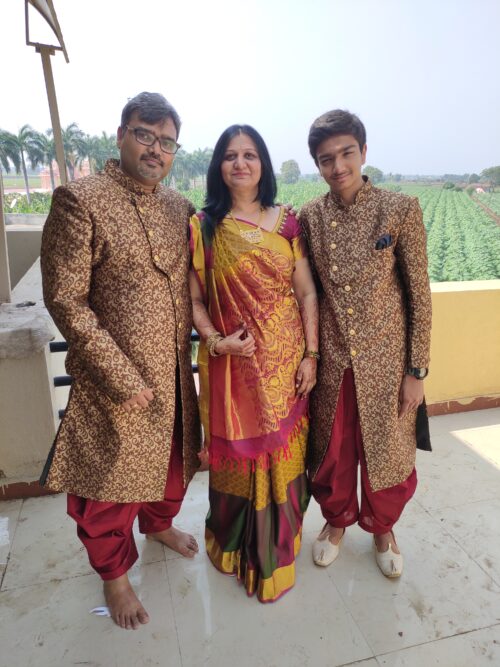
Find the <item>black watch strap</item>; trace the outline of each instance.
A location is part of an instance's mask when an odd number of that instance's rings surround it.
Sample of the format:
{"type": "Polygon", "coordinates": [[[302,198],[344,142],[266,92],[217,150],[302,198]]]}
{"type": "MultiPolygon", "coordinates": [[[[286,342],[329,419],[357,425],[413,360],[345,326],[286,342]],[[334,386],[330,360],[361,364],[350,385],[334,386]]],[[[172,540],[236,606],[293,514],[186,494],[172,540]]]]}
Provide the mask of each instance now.
{"type": "Polygon", "coordinates": [[[428,374],[428,368],[422,367],[424,368],[411,367],[407,369],[406,373],[420,380],[423,380],[428,374]]]}

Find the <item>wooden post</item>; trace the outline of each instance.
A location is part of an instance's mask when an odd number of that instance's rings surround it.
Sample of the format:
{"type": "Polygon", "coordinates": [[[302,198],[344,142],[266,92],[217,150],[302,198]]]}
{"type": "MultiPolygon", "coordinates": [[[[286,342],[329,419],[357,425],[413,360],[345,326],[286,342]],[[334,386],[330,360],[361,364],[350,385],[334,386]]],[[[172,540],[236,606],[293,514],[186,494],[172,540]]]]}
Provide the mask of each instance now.
{"type": "Polygon", "coordinates": [[[8,257],[8,251],[5,224],[3,190],[3,180],[0,172],[0,303],[11,302],[11,287],[9,266],[8,257]]]}
{"type": "Polygon", "coordinates": [[[41,54],[51,118],[56,154],[56,158],[59,168],[60,179],[62,185],[66,185],[68,181],[64,153],[61,128],[58,109],[50,58],[55,52],[53,47],[38,44],[35,49],[41,54]]]}

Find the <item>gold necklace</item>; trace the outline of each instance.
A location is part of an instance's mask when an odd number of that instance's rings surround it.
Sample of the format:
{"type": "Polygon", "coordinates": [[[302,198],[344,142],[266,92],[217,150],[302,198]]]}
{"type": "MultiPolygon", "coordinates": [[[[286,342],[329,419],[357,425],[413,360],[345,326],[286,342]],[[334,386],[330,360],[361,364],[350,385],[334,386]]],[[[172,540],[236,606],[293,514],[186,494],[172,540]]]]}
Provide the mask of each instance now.
{"type": "Polygon", "coordinates": [[[233,214],[232,210],[229,211],[229,215],[232,220],[238,228],[241,236],[243,238],[250,243],[255,244],[263,241],[263,236],[262,231],[260,226],[263,214],[265,209],[261,205],[259,216],[256,225],[256,229],[246,230],[242,228],[233,214]]]}

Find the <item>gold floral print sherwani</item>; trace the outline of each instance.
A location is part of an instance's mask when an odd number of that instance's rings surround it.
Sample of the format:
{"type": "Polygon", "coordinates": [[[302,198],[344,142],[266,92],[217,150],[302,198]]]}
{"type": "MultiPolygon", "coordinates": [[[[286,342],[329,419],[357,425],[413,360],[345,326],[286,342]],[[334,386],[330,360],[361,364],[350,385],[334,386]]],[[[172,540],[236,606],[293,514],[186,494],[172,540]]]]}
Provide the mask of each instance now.
{"type": "Polygon", "coordinates": [[[96,500],[118,502],[163,501],[174,422],[177,374],[180,390],[183,433],[184,481],[186,485],[199,465],[200,433],[197,400],[191,365],[191,346],[192,312],[188,286],[189,253],[187,236],[189,218],[194,211],[190,203],[176,192],[159,185],[149,194],[119,169],[117,162],[110,160],[100,174],[83,178],[55,190],[51,209],[43,231],[41,259],[45,304],[69,346],[66,367],[73,380],[69,401],[43,476],[48,487],[96,500]],[[154,397],[148,408],[126,412],[120,404],[146,387],[153,389],[154,397]]]}
{"type": "Polygon", "coordinates": [[[310,256],[320,284],[320,347],[321,359],[318,370],[318,382],[311,396],[310,474],[315,477],[328,447],[343,371],[351,365],[354,373],[360,421],[370,483],[374,491],[397,485],[409,477],[415,465],[416,440],[415,433],[416,410],[398,420],[398,400],[401,383],[407,367],[429,367],[431,319],[431,295],[427,271],[426,238],[421,209],[416,198],[375,188],[366,179],[353,204],[347,207],[331,192],[306,204],[302,209],[299,218],[310,246],[310,256]],[[379,239],[384,239],[382,243],[382,249],[375,249],[379,239]]]}

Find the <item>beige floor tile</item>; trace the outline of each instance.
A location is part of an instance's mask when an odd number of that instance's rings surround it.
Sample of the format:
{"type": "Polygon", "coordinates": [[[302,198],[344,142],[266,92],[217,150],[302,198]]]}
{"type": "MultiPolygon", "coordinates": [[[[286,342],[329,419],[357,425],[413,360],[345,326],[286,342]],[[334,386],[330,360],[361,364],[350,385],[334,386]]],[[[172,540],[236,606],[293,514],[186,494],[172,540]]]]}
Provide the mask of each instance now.
{"type": "Polygon", "coordinates": [[[11,501],[0,501],[0,583],[2,582],[4,570],[7,564],[12,547],[13,538],[18,525],[18,521],[23,501],[21,500],[15,500],[11,501]]]}
{"type": "Polygon", "coordinates": [[[388,580],[380,573],[375,562],[370,538],[357,527],[353,527],[344,543],[338,560],[327,569],[327,574],[334,581],[345,603],[375,655],[492,625],[500,619],[500,587],[457,545],[456,541],[442,530],[441,523],[425,515],[417,513],[399,524],[397,531],[398,543],[404,556],[404,573],[400,580],[388,580]]]}
{"type": "Polygon", "coordinates": [[[492,408],[492,409],[472,411],[433,417],[429,418],[430,426],[431,436],[435,436],[461,429],[481,428],[493,425],[498,425],[500,422],[500,408],[492,408]]]}
{"type": "Polygon", "coordinates": [[[450,434],[437,436],[432,439],[434,452],[417,452],[417,470],[419,481],[415,497],[420,504],[430,511],[462,504],[466,501],[472,502],[500,497],[500,472],[497,467],[487,460],[458,438],[450,434]]]}
{"type": "Polygon", "coordinates": [[[476,452],[486,460],[494,464],[497,469],[500,469],[500,424],[478,428],[470,428],[459,430],[453,430],[452,435],[470,446],[472,450],[476,452]]]}
{"type": "Polygon", "coordinates": [[[274,604],[261,604],[254,598],[248,598],[243,589],[233,577],[224,576],[216,570],[203,554],[192,561],[181,559],[167,562],[183,664],[187,666],[252,667],[331,667],[374,656],[342,601],[335,587],[322,572],[318,573],[309,558],[311,542],[310,538],[298,560],[296,587],[274,604]]]}
{"type": "Polygon", "coordinates": [[[430,643],[417,646],[376,658],[380,667],[492,667],[500,664],[500,624],[493,627],[472,632],[430,643]]]}
{"type": "MultiPolygon", "coordinates": [[[[10,559],[4,579],[2,590],[12,589],[41,582],[68,578],[93,572],[88,560],[86,551],[76,534],[76,524],[66,513],[66,498],[65,494],[25,500],[20,514],[18,526],[12,547],[10,559]]],[[[136,541],[139,553],[139,559],[144,563],[154,562],[164,559],[163,549],[161,545],[145,540],[144,536],[139,535],[136,524],[135,529],[136,541]]]]}
{"type": "Polygon", "coordinates": [[[466,552],[500,585],[500,499],[470,503],[452,508],[434,511],[434,516],[441,521],[443,529],[452,535],[466,552]]]}
{"type": "Polygon", "coordinates": [[[111,619],[88,614],[90,609],[103,604],[100,580],[94,575],[77,577],[63,581],[53,581],[34,586],[0,593],[0,667],[68,667],[74,665],[85,665],[95,667],[147,667],[151,666],[176,667],[181,665],[165,562],[160,562],[141,566],[131,578],[132,582],[151,617],[150,622],[136,631],[127,631],[116,627],[111,619]]]}
{"type": "Polygon", "coordinates": [[[162,665],[168,667],[185,666],[318,667],[387,665],[391,667],[478,667],[500,663],[500,540],[497,536],[500,510],[500,409],[431,418],[434,453],[417,453],[419,483],[414,501],[409,503],[395,531],[405,558],[405,571],[400,581],[385,580],[374,563],[370,536],[356,526],[350,526],[338,560],[326,570],[313,565],[310,546],[324,523],[318,504],[312,500],[304,521],[303,548],[297,562],[297,586],[274,605],[262,605],[247,596],[234,579],[219,574],[206,558],[203,535],[208,503],[208,472],[195,475],[175,525],[196,535],[201,552],[192,562],[136,534],[142,558],[130,573],[153,620],[138,632],[123,632],[106,619],[88,615],[89,608],[103,604],[100,579],[92,573],[72,520],[66,514],[64,495],[0,504],[0,568],[11,552],[0,597],[0,667],[47,667],[85,664],[98,667],[162,665]]]}

